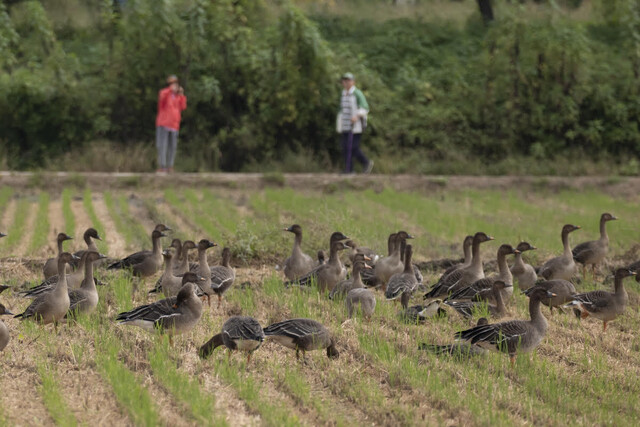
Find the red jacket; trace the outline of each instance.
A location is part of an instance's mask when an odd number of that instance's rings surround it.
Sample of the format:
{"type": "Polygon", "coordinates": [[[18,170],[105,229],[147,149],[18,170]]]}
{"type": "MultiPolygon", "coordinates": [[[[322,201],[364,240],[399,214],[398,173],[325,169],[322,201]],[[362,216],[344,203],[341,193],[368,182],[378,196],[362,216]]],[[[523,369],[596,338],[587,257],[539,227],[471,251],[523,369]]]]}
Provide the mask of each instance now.
{"type": "Polygon", "coordinates": [[[186,109],[187,100],[185,95],[174,94],[170,87],[168,87],[159,91],[158,104],[158,112],[156,120],[156,127],[161,126],[174,130],[179,130],[181,118],[181,111],[186,109]]]}

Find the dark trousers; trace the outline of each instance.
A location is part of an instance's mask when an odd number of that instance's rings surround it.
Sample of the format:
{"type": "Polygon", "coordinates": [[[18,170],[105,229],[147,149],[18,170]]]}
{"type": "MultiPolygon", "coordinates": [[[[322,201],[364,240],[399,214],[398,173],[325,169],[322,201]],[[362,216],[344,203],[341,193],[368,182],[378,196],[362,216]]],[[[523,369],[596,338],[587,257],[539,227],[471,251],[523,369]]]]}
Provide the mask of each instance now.
{"type": "Polygon", "coordinates": [[[353,158],[357,159],[365,168],[369,163],[368,158],[364,155],[360,149],[361,134],[357,133],[351,134],[352,136],[351,144],[349,144],[349,132],[343,132],[341,135],[341,142],[344,160],[345,162],[345,173],[349,173],[353,172],[353,158]],[[349,145],[351,145],[351,149],[349,152],[349,145]]]}

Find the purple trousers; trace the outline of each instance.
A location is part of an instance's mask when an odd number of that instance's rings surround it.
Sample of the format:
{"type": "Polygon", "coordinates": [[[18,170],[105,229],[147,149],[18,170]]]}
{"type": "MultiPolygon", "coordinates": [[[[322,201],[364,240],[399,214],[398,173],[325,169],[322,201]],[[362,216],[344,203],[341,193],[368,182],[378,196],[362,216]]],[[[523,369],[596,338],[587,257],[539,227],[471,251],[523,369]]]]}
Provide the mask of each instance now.
{"type": "Polygon", "coordinates": [[[369,163],[368,158],[364,155],[360,149],[361,134],[357,133],[351,134],[352,136],[351,144],[349,144],[350,134],[349,132],[343,132],[341,135],[341,143],[345,165],[344,173],[349,173],[353,172],[353,158],[357,159],[365,168],[369,163]]]}

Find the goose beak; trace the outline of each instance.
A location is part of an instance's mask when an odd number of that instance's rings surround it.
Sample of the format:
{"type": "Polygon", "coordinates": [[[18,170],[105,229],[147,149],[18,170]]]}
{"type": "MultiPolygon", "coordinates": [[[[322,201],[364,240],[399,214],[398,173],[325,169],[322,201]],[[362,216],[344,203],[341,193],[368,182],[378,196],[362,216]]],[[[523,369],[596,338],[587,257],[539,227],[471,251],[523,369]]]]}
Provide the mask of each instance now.
{"type": "Polygon", "coordinates": [[[95,239],[102,241],[101,237],[98,235],[96,235],[95,239]]]}
{"type": "Polygon", "coordinates": [[[106,259],[107,257],[105,254],[99,253],[99,258],[97,259],[106,259]]]}
{"type": "Polygon", "coordinates": [[[487,238],[489,241],[494,240],[496,239],[492,236],[487,236],[487,238]]]}
{"type": "Polygon", "coordinates": [[[637,272],[632,270],[630,270],[630,274],[633,276],[637,275],[637,272]]]}
{"type": "Polygon", "coordinates": [[[173,304],[172,307],[172,308],[177,309],[178,308],[177,304],[173,304]]]}
{"type": "Polygon", "coordinates": [[[552,292],[548,291],[547,292],[547,297],[552,298],[552,297],[556,297],[558,295],[552,292]]]}
{"type": "Polygon", "coordinates": [[[365,263],[364,266],[365,269],[371,269],[374,268],[369,265],[365,263]]]}
{"type": "Polygon", "coordinates": [[[64,239],[67,240],[72,240],[75,239],[71,236],[68,236],[64,239]]]}
{"type": "Polygon", "coordinates": [[[166,237],[168,235],[163,232],[160,232],[160,236],[162,237],[166,237]]]}
{"type": "Polygon", "coordinates": [[[515,254],[520,254],[521,252],[520,250],[516,249],[512,252],[515,254]]]}
{"type": "Polygon", "coordinates": [[[534,246],[532,246],[531,245],[530,250],[535,250],[538,248],[534,246]]]}
{"type": "Polygon", "coordinates": [[[80,257],[76,256],[78,255],[71,254],[71,258],[74,260],[80,260],[80,257]]]}
{"type": "Polygon", "coordinates": [[[367,261],[371,261],[371,258],[365,255],[364,256],[364,260],[367,261]]]}

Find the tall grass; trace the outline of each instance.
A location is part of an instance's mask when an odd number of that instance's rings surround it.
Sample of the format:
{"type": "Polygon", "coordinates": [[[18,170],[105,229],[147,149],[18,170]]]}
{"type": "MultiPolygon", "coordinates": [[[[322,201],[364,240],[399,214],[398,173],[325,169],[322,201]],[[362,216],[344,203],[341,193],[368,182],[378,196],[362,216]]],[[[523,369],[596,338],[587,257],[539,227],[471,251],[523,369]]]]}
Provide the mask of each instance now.
{"type": "Polygon", "coordinates": [[[41,192],[39,195],[39,199],[37,211],[29,248],[29,252],[32,252],[47,245],[47,241],[49,228],[49,195],[45,192],[41,192]]]}

